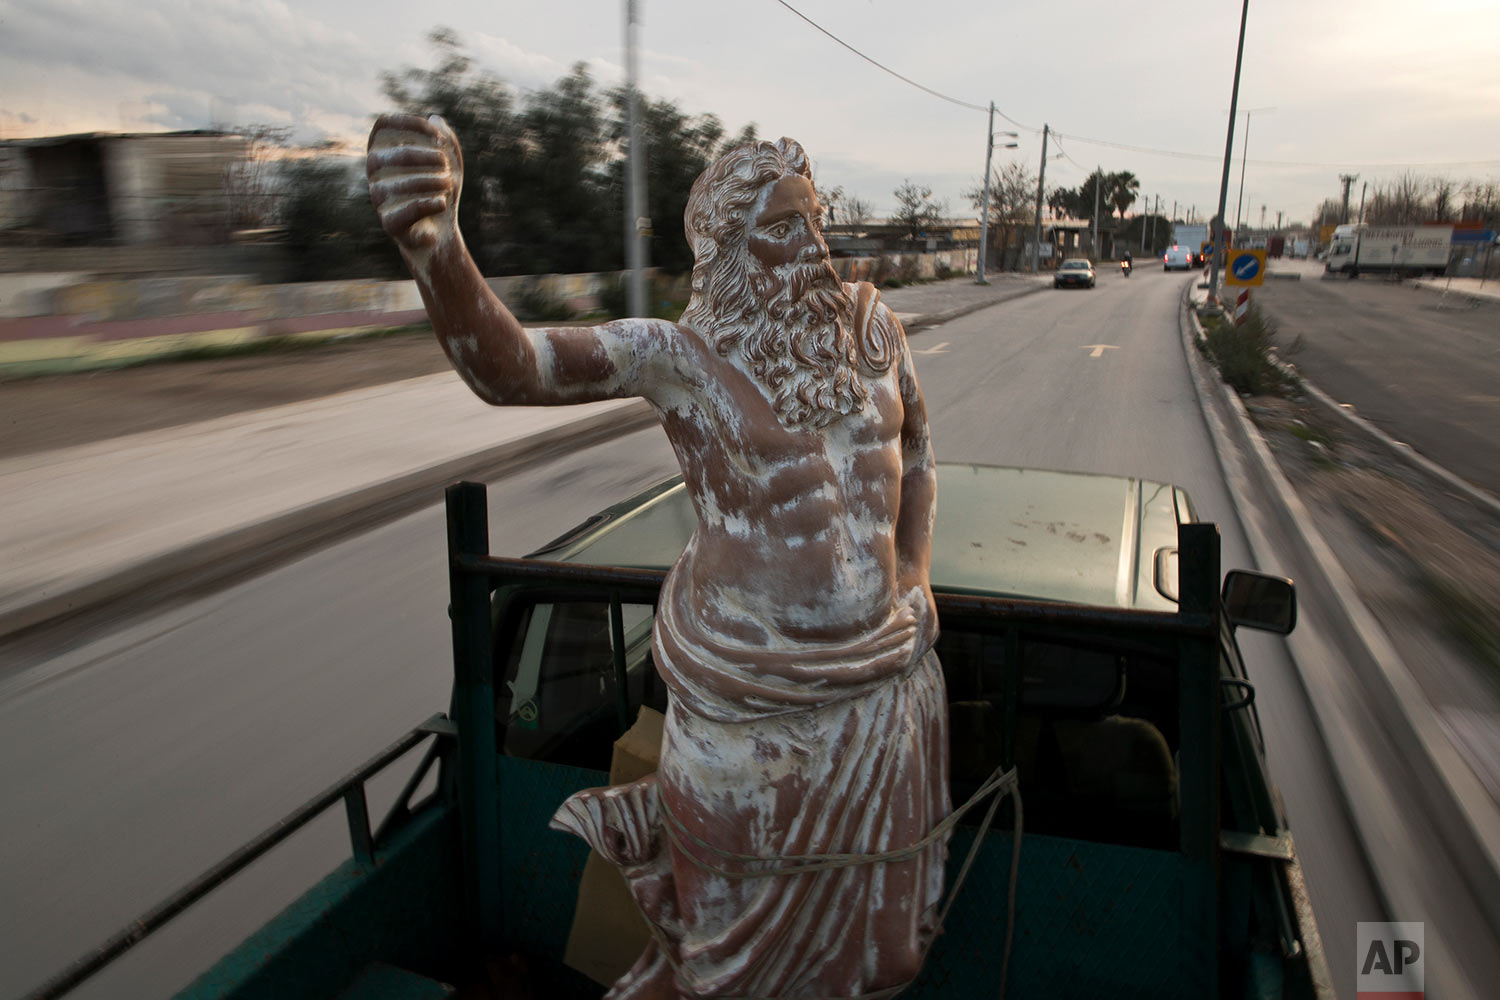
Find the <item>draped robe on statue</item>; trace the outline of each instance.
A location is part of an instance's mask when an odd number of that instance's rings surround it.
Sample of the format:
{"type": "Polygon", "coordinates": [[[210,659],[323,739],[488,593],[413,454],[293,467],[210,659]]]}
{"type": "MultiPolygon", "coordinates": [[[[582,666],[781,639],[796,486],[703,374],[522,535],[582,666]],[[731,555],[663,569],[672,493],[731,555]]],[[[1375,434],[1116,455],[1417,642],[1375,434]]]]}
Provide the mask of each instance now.
{"type": "Polygon", "coordinates": [[[659,773],[632,784],[577,793],[560,808],[553,825],[576,833],[623,871],[656,939],[609,995],[624,999],[671,964],[682,995],[725,997],[855,997],[899,986],[915,977],[933,933],[947,843],[937,839],[909,861],[849,864],[821,871],[743,878],[733,876],[777,867],[724,854],[782,858],[812,855],[868,855],[917,845],[948,813],[946,703],[942,673],[934,653],[917,645],[913,611],[899,606],[882,627],[849,643],[746,647],[704,631],[694,617],[684,573],[672,572],[664,586],[655,627],[654,654],[671,693],[659,773]]]}

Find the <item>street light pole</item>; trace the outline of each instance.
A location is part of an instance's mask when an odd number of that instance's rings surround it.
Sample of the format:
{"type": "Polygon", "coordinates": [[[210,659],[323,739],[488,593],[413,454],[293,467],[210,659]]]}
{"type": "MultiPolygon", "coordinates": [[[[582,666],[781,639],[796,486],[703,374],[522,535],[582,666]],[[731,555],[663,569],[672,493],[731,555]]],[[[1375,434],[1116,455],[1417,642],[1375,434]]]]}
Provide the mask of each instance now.
{"type": "Polygon", "coordinates": [[[983,189],[981,237],[978,260],[977,284],[986,284],[986,262],[988,231],[988,222],[990,202],[990,186],[994,141],[993,122],[995,111],[994,101],[990,101],[987,134],[987,153],[983,189]]]}
{"type": "MultiPolygon", "coordinates": [[[[983,190],[981,238],[979,250],[977,284],[988,284],[986,279],[988,232],[988,222],[990,203],[990,187],[992,172],[992,160],[995,133],[993,129],[993,120],[995,113],[995,105],[991,101],[989,109],[989,127],[987,131],[987,149],[985,175],[983,190]]],[[[1018,134],[1014,132],[1004,132],[1005,136],[1014,138],[1018,134]]],[[[1006,143],[1005,148],[1016,148],[1018,143],[1006,143]]]]}
{"type": "Polygon", "coordinates": [[[1243,112],[1246,116],[1245,137],[1242,146],[1242,168],[1239,189],[1236,223],[1236,230],[1240,225],[1243,201],[1244,178],[1248,147],[1248,133],[1251,115],[1258,112],[1275,110],[1275,107],[1261,107],[1247,110],[1243,112]]]}
{"type": "Polygon", "coordinates": [[[1216,240],[1216,250],[1211,261],[1208,298],[1211,303],[1217,303],[1217,284],[1221,263],[1227,251],[1225,216],[1228,178],[1232,160],[1232,142],[1242,61],[1245,30],[1248,13],[1248,0],[1242,0],[1242,13],[1232,89],[1231,105],[1226,137],[1226,147],[1221,179],[1221,188],[1218,206],[1219,231],[1216,240]]]}
{"type": "Polygon", "coordinates": [[[650,226],[644,215],[644,168],[636,82],[636,26],[639,22],[638,0],[625,0],[626,66],[627,89],[628,149],[625,234],[626,265],[630,275],[627,284],[627,310],[632,317],[641,317],[647,314],[644,284],[645,253],[645,232],[650,226]]]}

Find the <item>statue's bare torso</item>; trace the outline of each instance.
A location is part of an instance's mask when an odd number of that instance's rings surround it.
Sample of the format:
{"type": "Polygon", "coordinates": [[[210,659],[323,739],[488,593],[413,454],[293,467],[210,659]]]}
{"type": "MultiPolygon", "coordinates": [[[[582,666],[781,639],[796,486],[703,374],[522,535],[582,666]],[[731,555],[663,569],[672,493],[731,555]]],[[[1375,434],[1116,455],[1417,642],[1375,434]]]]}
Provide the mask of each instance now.
{"type": "Polygon", "coordinates": [[[899,599],[895,528],[900,512],[902,402],[895,370],[873,377],[862,376],[871,395],[863,411],[837,419],[823,429],[789,428],[779,422],[761,385],[731,360],[718,357],[691,331],[678,328],[688,353],[703,366],[704,382],[673,385],[654,400],[679,457],[698,516],[698,528],[679,572],[688,574],[696,604],[714,619],[705,624],[748,642],[778,638],[835,641],[854,637],[884,622],[899,599]],[[757,622],[773,628],[774,635],[755,635],[757,622]]]}

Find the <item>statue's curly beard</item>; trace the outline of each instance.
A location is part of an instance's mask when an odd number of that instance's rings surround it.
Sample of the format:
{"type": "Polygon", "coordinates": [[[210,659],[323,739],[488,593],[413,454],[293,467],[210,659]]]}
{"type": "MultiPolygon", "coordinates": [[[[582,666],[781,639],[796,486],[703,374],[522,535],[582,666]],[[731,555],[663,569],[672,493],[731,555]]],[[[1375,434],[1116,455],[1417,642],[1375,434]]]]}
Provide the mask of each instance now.
{"type": "Polygon", "coordinates": [[[744,252],[704,288],[714,341],[721,355],[737,349],[752,375],[768,389],[778,416],[785,425],[820,428],[845,415],[862,410],[869,393],[857,375],[852,334],[853,300],[829,262],[799,263],[770,268],[744,252]]]}

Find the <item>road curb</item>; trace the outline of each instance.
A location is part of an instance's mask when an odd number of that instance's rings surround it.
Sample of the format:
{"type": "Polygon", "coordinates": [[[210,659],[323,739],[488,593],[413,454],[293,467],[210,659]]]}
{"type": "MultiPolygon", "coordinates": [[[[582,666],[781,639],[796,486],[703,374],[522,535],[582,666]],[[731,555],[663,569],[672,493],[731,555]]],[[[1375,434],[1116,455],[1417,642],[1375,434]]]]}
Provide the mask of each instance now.
{"type": "Polygon", "coordinates": [[[504,475],[568,449],[595,444],[658,423],[654,410],[642,399],[635,405],[591,413],[537,433],[319,500],[87,579],[70,582],[28,604],[0,612],[0,641],[7,641],[93,613],[111,614],[147,604],[152,606],[200,596],[206,589],[273,565],[437,502],[436,490],[462,478],[486,479],[504,475]]]}
{"type": "MultiPolygon", "coordinates": [[[[1248,478],[1274,502],[1271,518],[1295,547],[1293,563],[1313,577],[1300,581],[1327,600],[1334,613],[1330,640],[1348,665],[1390,741],[1418,781],[1418,793],[1492,929],[1500,926],[1500,809],[1440,731],[1430,713],[1413,713],[1408,706],[1429,704],[1394,647],[1315,525],[1249,416],[1237,393],[1220,379],[1198,349],[1204,335],[1190,302],[1192,285],[1184,288],[1179,327],[1197,394],[1232,492],[1248,478]],[[1245,469],[1229,468],[1239,454],[1245,469]]],[[[1423,911],[1417,894],[1396,874],[1407,869],[1407,859],[1385,823],[1413,807],[1410,798],[1398,802],[1387,775],[1378,774],[1366,750],[1350,738],[1359,731],[1345,721],[1358,711],[1334,679],[1316,671],[1329,650],[1310,635],[1293,633],[1286,641],[1343,792],[1350,815],[1388,909],[1394,916],[1423,911]]],[[[1243,514],[1241,520],[1254,549],[1263,553],[1273,548],[1262,526],[1243,514]]]]}

